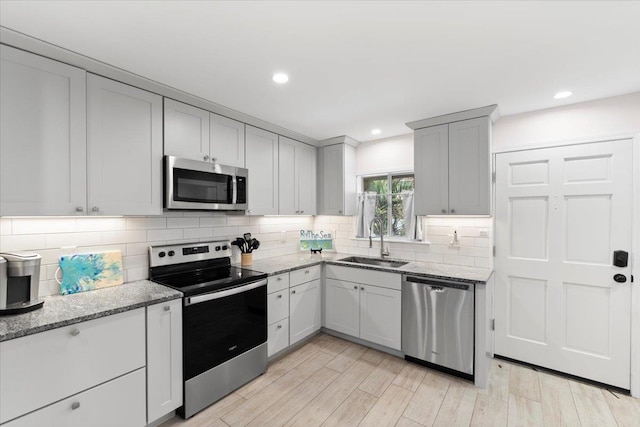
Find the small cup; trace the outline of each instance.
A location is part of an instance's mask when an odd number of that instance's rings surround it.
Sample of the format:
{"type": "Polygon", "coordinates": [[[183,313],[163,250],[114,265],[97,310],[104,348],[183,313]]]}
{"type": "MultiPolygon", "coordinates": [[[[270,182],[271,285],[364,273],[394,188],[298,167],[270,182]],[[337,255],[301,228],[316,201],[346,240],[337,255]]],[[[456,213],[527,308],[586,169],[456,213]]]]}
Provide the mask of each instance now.
{"type": "Polygon", "coordinates": [[[241,265],[243,266],[247,266],[252,264],[252,253],[242,253],[241,256],[241,265]]]}

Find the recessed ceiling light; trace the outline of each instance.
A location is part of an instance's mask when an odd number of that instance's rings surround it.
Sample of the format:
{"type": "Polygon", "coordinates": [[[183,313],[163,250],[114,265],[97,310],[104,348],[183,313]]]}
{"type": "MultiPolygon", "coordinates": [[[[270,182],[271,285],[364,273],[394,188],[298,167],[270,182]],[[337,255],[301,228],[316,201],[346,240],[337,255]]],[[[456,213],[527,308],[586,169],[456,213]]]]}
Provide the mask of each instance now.
{"type": "Polygon", "coordinates": [[[280,84],[288,82],[289,78],[287,74],[283,73],[277,73],[273,75],[273,81],[280,84]]]}
{"type": "Polygon", "coordinates": [[[373,129],[371,132],[372,135],[377,135],[381,134],[381,130],[379,129],[373,129]]]}
{"type": "Polygon", "coordinates": [[[559,99],[566,98],[572,95],[572,92],[570,91],[560,91],[554,95],[554,99],[559,99]]]}

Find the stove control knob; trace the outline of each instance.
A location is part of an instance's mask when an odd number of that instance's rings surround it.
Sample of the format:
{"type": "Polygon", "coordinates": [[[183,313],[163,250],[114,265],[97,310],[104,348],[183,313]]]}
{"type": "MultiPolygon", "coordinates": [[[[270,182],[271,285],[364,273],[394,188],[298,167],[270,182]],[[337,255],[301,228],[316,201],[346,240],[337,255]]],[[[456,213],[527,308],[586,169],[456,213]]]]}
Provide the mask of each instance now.
{"type": "Polygon", "coordinates": [[[166,256],[166,253],[165,252],[162,252],[158,253],[158,255],[161,259],[162,258],[166,256]]]}
{"type": "Polygon", "coordinates": [[[175,251],[171,250],[168,252],[168,256],[172,257],[173,256],[175,255],[175,251]]]}
{"type": "Polygon", "coordinates": [[[220,251],[221,249],[221,247],[220,246],[216,246],[215,249],[216,251],[220,251]]]}
{"type": "Polygon", "coordinates": [[[227,250],[228,248],[228,246],[224,245],[223,247],[222,245],[222,250],[227,250]]]}

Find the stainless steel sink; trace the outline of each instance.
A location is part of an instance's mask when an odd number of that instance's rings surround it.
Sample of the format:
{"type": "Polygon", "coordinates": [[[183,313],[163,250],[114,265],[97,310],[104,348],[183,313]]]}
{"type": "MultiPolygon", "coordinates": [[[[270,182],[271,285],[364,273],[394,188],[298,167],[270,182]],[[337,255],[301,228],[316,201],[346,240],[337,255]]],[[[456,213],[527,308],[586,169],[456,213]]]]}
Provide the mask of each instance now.
{"type": "Polygon", "coordinates": [[[370,265],[382,267],[394,268],[398,268],[407,264],[409,262],[387,260],[376,258],[360,257],[354,256],[340,259],[336,261],[348,262],[352,263],[370,265]]]}

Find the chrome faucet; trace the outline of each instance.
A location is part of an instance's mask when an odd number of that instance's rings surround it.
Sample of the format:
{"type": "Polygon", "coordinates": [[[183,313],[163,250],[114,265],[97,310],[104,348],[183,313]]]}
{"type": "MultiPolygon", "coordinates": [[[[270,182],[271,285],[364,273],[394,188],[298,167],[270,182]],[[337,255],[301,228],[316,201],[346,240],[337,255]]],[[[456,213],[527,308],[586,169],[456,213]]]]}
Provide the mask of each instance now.
{"type": "Polygon", "coordinates": [[[375,217],[371,222],[370,227],[370,231],[369,240],[370,246],[368,247],[372,248],[372,238],[373,226],[376,221],[379,225],[380,235],[380,257],[383,258],[390,255],[389,250],[388,248],[384,248],[383,231],[383,227],[381,219],[377,217],[375,217]]]}

